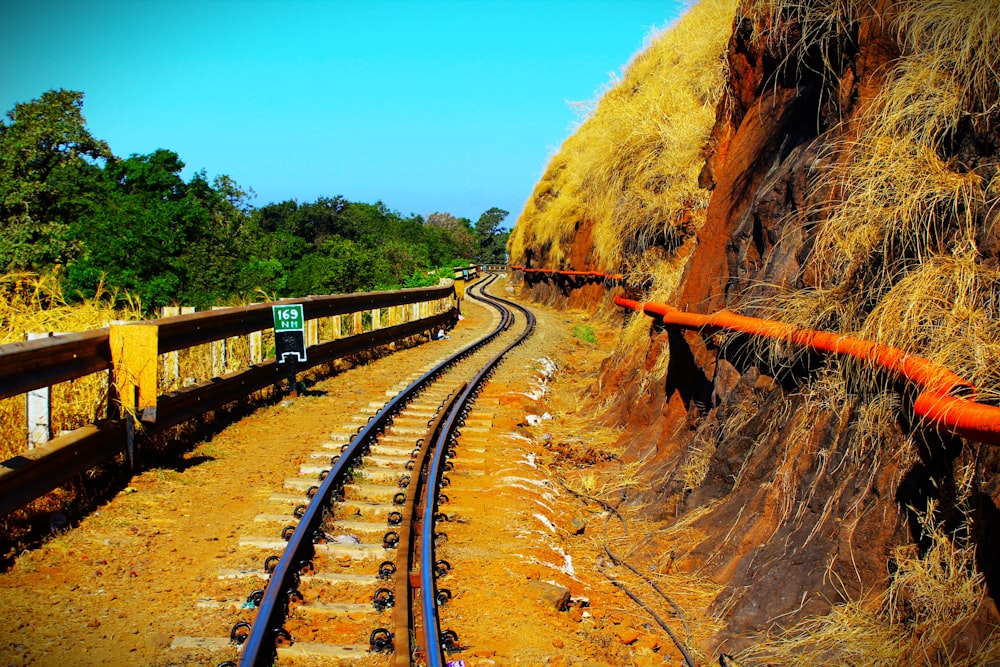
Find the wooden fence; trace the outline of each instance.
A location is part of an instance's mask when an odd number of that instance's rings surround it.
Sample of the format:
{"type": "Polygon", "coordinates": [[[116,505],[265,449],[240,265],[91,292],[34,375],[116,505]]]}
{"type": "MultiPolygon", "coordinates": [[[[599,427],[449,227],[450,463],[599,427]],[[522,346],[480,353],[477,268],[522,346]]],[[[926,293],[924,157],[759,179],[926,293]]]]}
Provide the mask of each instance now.
{"type": "MultiPolygon", "coordinates": [[[[54,336],[0,346],[0,400],[96,373],[108,372],[112,397],[108,418],[62,435],[0,463],[0,517],[18,508],[99,463],[124,451],[133,458],[133,428],[138,423],[147,434],[167,428],[281,382],[289,375],[286,367],[270,358],[237,371],[225,372],[225,364],[217,366],[223,374],[179,388],[164,386],[171,353],[242,336],[253,337],[273,328],[272,302],[182,315],[141,322],[112,324],[109,328],[54,336]]],[[[284,300],[281,304],[302,304],[305,319],[308,362],[297,364],[298,372],[359,352],[447,326],[456,315],[456,284],[444,286],[284,300]],[[330,339],[320,343],[318,322],[328,317],[336,321],[330,339]]]]}

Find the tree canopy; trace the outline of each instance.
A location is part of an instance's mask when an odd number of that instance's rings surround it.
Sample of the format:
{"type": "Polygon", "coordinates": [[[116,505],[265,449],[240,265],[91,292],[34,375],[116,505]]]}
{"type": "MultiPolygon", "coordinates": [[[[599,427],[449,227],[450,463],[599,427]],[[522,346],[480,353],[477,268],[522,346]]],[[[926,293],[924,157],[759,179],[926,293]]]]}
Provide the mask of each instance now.
{"type": "Polygon", "coordinates": [[[102,288],[138,301],[147,309],[178,303],[203,307],[239,300],[360,291],[426,284],[438,280],[431,270],[474,261],[503,261],[506,234],[499,227],[508,212],[492,207],[476,223],[439,211],[427,216],[403,215],[380,203],[351,202],[341,196],[321,197],[312,202],[285,201],[252,207],[253,192],[223,174],[210,182],[203,170],[185,180],[182,175],[185,165],[178,153],[162,148],[145,155],[115,156],[106,143],[92,136],[86,127],[81,91],[53,90],[30,102],[17,104],[0,123],[0,272],[56,273],[72,295],[91,296],[102,288]]]}

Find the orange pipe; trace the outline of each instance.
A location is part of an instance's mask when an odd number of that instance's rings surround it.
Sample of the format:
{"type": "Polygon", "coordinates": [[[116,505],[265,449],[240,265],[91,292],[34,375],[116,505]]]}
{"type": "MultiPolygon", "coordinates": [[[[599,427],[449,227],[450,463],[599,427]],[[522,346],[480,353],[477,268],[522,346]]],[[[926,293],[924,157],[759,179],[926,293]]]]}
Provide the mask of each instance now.
{"type": "Polygon", "coordinates": [[[958,394],[974,395],[975,389],[972,384],[944,367],[918,355],[909,354],[897,348],[862,339],[826,332],[804,329],[785,323],[739,315],[726,311],[705,315],[684,312],[666,304],[651,302],[640,302],[619,296],[615,298],[616,305],[639,311],[662,320],[664,324],[700,331],[732,330],[799,344],[813,351],[845,355],[875,364],[912,382],[923,390],[916,398],[913,409],[922,422],[937,429],[982,442],[1000,445],[1000,407],[980,404],[958,394]]]}
{"type": "MultiPolygon", "coordinates": [[[[614,301],[616,305],[639,311],[662,320],[663,324],[704,332],[730,330],[777,339],[801,345],[812,351],[850,356],[879,366],[913,383],[922,389],[914,401],[913,410],[924,425],[977,441],[1000,445],[1000,407],[977,403],[970,399],[976,394],[972,384],[944,367],[918,355],[910,354],[897,348],[845,335],[799,328],[791,324],[739,315],[725,310],[706,315],[684,312],[666,304],[651,302],[640,302],[619,296],[614,301]]],[[[623,281],[625,276],[591,272],[564,271],[511,266],[516,270],[535,273],[591,276],[623,281]]]]}

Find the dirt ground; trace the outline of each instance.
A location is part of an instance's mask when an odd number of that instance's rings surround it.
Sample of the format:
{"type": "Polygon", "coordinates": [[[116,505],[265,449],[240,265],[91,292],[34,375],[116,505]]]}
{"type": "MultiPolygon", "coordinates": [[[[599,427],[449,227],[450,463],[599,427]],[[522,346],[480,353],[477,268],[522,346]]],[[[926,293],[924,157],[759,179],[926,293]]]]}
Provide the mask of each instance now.
{"type": "MultiPolygon", "coordinates": [[[[492,415],[490,431],[462,435],[451,494],[455,507],[447,540],[438,553],[455,568],[445,579],[455,598],[441,610],[442,627],[456,630],[463,650],[448,659],[468,665],[679,665],[680,654],[650,614],[609,582],[608,574],[624,582],[681,636],[696,644],[712,631],[701,606],[686,609],[691,636],[651,586],[612,562],[602,548],[606,542],[623,555],[642,545],[643,526],[612,519],[597,499],[615,504],[628,465],[618,460],[613,445],[617,432],[594,426],[587,390],[618,329],[577,312],[532,307],[539,319],[536,334],[505,361],[478,400],[474,410],[492,415]],[[569,589],[570,604],[560,612],[549,598],[569,589]]],[[[430,342],[343,370],[313,385],[305,396],[259,409],[204,441],[191,444],[180,465],[143,471],[127,488],[71,529],[22,554],[0,580],[4,601],[0,615],[0,665],[213,665],[237,655],[234,648],[217,651],[171,648],[175,636],[226,637],[236,621],[253,619],[253,610],[226,607],[225,601],[243,598],[264,583],[251,579],[219,579],[222,569],[259,568],[265,553],[239,545],[240,537],[276,532],[280,527],[261,525],[254,517],[277,511],[271,497],[331,432],[349,428],[353,417],[372,400],[387,401],[386,390],[472,339],[492,318],[485,308],[467,300],[463,319],[447,340],[430,342]]],[[[670,580],[669,564],[643,561],[638,568],[678,593],[678,600],[707,604],[711,591],[670,580]]],[[[510,287],[493,290],[511,296],[510,287]]]]}

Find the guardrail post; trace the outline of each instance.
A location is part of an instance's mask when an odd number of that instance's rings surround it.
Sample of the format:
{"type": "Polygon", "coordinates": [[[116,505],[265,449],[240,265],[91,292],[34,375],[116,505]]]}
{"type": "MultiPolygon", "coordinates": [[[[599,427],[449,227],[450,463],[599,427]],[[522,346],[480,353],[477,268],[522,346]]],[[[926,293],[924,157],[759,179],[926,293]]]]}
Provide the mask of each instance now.
{"type": "Polygon", "coordinates": [[[318,320],[315,319],[305,321],[305,343],[307,347],[310,346],[318,345],[319,339],[318,320]]]}
{"type": "MultiPolygon", "coordinates": [[[[42,387],[28,392],[26,396],[26,414],[28,431],[27,442],[28,449],[47,443],[51,436],[51,387],[42,387]]],[[[28,341],[51,337],[52,333],[29,333],[27,335],[28,341]]]]}
{"type": "Polygon", "coordinates": [[[258,365],[263,361],[262,342],[262,331],[254,331],[249,333],[248,339],[250,363],[252,365],[258,365]]]}
{"type": "Polygon", "coordinates": [[[372,328],[373,331],[381,328],[381,308],[375,308],[371,310],[372,328]]]}
{"type": "Polygon", "coordinates": [[[123,411],[145,421],[155,421],[155,414],[158,390],[157,383],[158,337],[159,324],[139,322],[131,323],[111,324],[109,334],[112,363],[113,382],[123,411]]]}
{"type": "MultiPolygon", "coordinates": [[[[228,339],[224,339],[214,341],[210,343],[212,370],[213,376],[217,377],[225,374],[228,366],[228,339]]],[[[226,307],[221,306],[213,306],[210,310],[221,310],[226,307]]]]}
{"type": "MultiPolygon", "coordinates": [[[[179,384],[180,373],[179,370],[179,352],[175,350],[165,354],[164,377],[164,384],[172,389],[177,388],[179,384]]],[[[179,306],[163,306],[161,309],[161,317],[167,317],[178,316],[182,312],[179,306]]]]}
{"type": "Polygon", "coordinates": [[[351,321],[352,332],[351,330],[352,335],[356,335],[363,332],[362,312],[358,311],[351,314],[352,322],[351,321]]]}
{"type": "Polygon", "coordinates": [[[134,469],[135,461],[134,439],[136,421],[156,422],[158,368],[158,323],[136,323],[110,324],[109,339],[112,361],[113,381],[125,422],[126,450],[130,467],[134,469]]]}

